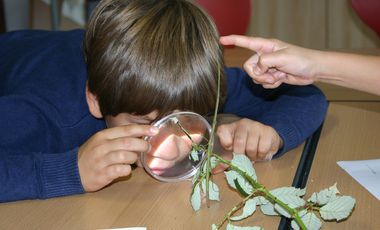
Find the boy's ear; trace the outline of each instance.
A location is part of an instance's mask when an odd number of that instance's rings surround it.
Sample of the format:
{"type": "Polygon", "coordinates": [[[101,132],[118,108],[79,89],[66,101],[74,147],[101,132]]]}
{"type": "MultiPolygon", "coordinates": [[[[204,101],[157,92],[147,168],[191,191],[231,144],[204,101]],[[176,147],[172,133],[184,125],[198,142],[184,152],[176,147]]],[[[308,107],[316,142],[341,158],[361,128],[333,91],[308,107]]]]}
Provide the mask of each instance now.
{"type": "Polygon", "coordinates": [[[90,113],[95,117],[98,118],[103,118],[102,114],[100,110],[98,100],[96,96],[88,90],[88,87],[86,83],[86,99],[89,109],[90,113]]]}

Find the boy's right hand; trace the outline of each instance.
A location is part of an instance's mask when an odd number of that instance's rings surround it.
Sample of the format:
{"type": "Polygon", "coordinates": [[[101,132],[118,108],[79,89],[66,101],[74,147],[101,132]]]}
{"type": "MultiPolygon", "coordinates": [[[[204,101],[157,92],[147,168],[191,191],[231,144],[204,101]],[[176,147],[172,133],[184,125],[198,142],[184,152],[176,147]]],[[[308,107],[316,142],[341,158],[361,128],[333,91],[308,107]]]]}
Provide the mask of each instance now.
{"type": "Polygon", "coordinates": [[[78,151],[78,166],[82,184],[85,191],[90,192],[97,191],[110,183],[115,179],[124,176],[128,176],[131,172],[131,164],[135,163],[140,153],[149,151],[150,147],[149,143],[141,138],[144,136],[153,136],[158,133],[158,129],[155,127],[147,125],[134,125],[120,126],[103,130],[95,134],[82,145],[80,147],[78,151]]]}

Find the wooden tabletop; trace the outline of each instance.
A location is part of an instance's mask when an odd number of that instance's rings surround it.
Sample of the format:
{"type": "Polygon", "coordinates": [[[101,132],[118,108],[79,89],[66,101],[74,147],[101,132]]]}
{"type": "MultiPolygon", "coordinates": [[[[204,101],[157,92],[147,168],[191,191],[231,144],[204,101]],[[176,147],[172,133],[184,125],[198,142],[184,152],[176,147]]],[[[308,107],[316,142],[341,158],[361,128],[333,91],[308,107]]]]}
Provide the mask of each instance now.
{"type": "Polygon", "coordinates": [[[372,102],[351,102],[343,103],[330,103],[328,114],[326,118],[310,173],[307,185],[308,194],[331,186],[336,182],[341,194],[353,196],[357,202],[355,210],[350,218],[338,224],[331,222],[324,224],[323,229],[380,229],[380,202],[363,187],[341,168],[335,162],[340,161],[363,160],[380,158],[380,103],[372,102]]]}
{"type": "MultiPolygon", "coordinates": [[[[216,175],[215,180],[221,189],[221,197],[222,201],[218,203],[212,202],[210,208],[203,207],[197,214],[192,210],[189,200],[191,189],[191,182],[167,183],[159,182],[147,175],[142,168],[136,168],[130,177],[113,184],[98,192],[81,195],[41,200],[20,201],[0,204],[0,217],[1,229],[91,229],[145,226],[148,230],[211,229],[211,223],[219,223],[227,212],[242,199],[240,195],[228,188],[223,174],[216,175]]],[[[255,166],[259,180],[269,188],[291,185],[303,147],[300,147],[286,154],[282,157],[265,163],[257,163],[255,166]]],[[[254,225],[259,225],[269,229],[276,229],[281,218],[262,216],[258,212],[244,223],[254,225]]]]}

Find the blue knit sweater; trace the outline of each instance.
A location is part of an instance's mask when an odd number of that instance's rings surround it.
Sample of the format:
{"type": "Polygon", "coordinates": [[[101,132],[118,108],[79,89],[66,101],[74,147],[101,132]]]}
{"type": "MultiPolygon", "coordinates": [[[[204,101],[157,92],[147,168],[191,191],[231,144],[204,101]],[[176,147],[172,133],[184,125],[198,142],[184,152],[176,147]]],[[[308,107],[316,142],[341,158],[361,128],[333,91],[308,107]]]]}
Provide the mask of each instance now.
{"type": "MultiPolygon", "coordinates": [[[[77,151],[79,146],[95,133],[105,128],[105,122],[90,115],[85,98],[86,68],[81,48],[83,29],[65,32],[29,31],[21,31],[0,35],[0,176],[0,202],[27,199],[41,199],[83,193],[77,162],[77,151]]],[[[285,85],[273,90],[267,90],[253,83],[247,74],[239,68],[226,68],[228,79],[228,97],[222,108],[222,113],[229,113],[259,121],[274,128],[284,140],[284,146],[277,155],[278,156],[302,143],[321,123],[325,116],[327,105],[324,95],[314,86],[301,87],[285,85]]]]}

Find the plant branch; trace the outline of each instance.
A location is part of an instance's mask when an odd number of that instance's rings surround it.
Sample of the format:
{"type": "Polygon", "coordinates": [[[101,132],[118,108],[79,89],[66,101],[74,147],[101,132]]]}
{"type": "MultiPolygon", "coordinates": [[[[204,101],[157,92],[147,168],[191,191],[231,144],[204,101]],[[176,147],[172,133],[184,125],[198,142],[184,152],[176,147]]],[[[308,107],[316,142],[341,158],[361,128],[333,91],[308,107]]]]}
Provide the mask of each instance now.
{"type": "Polygon", "coordinates": [[[230,212],[227,213],[222,221],[217,225],[217,229],[221,228],[226,221],[230,219],[230,218],[237,210],[241,209],[246,202],[254,196],[256,195],[255,191],[254,193],[252,193],[248,196],[244,198],[241,202],[232,208],[230,212]]]}
{"type": "Polygon", "coordinates": [[[275,196],[270,193],[263,185],[258,182],[253,178],[236,166],[229,161],[223,158],[216,154],[212,154],[212,156],[216,157],[219,161],[229,166],[230,168],[238,173],[248,181],[253,187],[255,189],[263,193],[265,198],[266,198],[272,202],[272,203],[276,203],[286,210],[294,219],[300,227],[302,229],[307,229],[305,225],[298,214],[297,210],[290,207],[285,203],[280,200],[275,196]]]}
{"type": "Polygon", "coordinates": [[[214,138],[217,120],[218,108],[219,108],[220,88],[220,66],[218,66],[217,93],[216,102],[213,119],[212,126],[209,143],[208,143],[206,163],[207,165],[206,170],[206,201],[208,208],[209,206],[209,184],[211,172],[211,159],[214,143],[214,138]]]}

